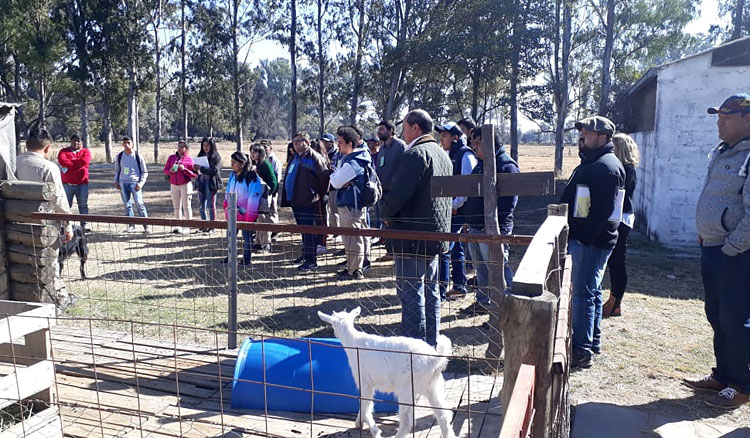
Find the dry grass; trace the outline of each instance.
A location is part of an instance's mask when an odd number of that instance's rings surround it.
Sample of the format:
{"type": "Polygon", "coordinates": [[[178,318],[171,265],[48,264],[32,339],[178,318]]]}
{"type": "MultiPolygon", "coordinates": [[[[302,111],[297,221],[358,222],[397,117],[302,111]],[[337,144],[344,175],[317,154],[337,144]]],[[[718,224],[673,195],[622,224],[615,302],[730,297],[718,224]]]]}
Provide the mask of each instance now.
{"type": "MultiPolygon", "coordinates": [[[[680,377],[706,374],[713,364],[710,329],[703,311],[698,252],[694,247],[677,250],[666,249],[634,232],[629,259],[630,283],[623,304],[624,316],[603,321],[603,352],[592,369],[574,373],[571,379],[573,400],[604,402],[635,407],[647,411],[653,429],[663,423],[663,416],[675,419],[700,420],[709,424],[750,427],[750,406],[726,414],[704,406],[701,398],[679,384],[680,377]]],[[[136,313],[140,319],[184,320],[187,325],[222,329],[227,299],[222,294],[223,268],[217,267],[224,254],[220,235],[195,235],[177,239],[166,230],[147,239],[117,236],[111,227],[92,235],[97,253],[91,272],[98,277],[92,281],[70,283],[84,285],[91,297],[120,297],[103,311],[85,303],[94,301],[83,299],[72,312],[79,316],[121,317],[136,313]],[[116,274],[143,271],[154,277],[150,280],[146,274],[119,281],[116,274]],[[111,262],[116,258],[126,260],[119,264],[111,262]],[[185,280],[210,277],[204,281],[185,280]],[[127,266],[128,258],[135,266],[127,266]]],[[[368,328],[386,333],[397,331],[399,310],[393,294],[392,274],[388,265],[378,265],[363,286],[338,282],[333,278],[334,264],[343,258],[323,256],[323,269],[306,281],[290,269],[290,260],[299,253],[295,242],[287,239],[271,254],[258,256],[252,270],[242,273],[240,298],[241,322],[245,330],[288,335],[331,335],[312,315],[311,308],[338,309],[359,302],[369,303],[371,309],[364,321],[368,328]]],[[[461,353],[481,357],[485,346],[480,343],[480,324],[487,318],[461,318],[455,312],[456,307],[469,303],[468,297],[463,303],[452,303],[444,311],[443,328],[462,345],[461,353]]],[[[93,177],[90,205],[92,213],[121,214],[122,207],[118,194],[110,183],[111,166],[97,164],[93,177]]],[[[160,175],[161,165],[150,165],[152,175],[145,191],[150,216],[171,217],[171,206],[168,185],[160,175]]],[[[516,233],[532,234],[544,218],[544,206],[556,198],[522,198],[516,214],[516,233]]],[[[523,171],[552,170],[553,147],[522,145],[520,163],[523,171]]],[[[573,148],[565,153],[565,174],[569,175],[578,161],[573,148]]],[[[225,159],[234,148],[232,143],[221,143],[220,150],[225,159]]],[[[512,248],[512,263],[517,264],[524,248],[512,248]]],[[[276,145],[277,156],[283,160],[285,146],[276,145]]],[[[100,161],[104,150],[93,149],[95,161],[100,161]]],[[[291,216],[286,211],[281,219],[291,222],[291,216]]],[[[152,151],[152,145],[143,145],[141,151],[152,151]]],[[[190,152],[197,153],[197,143],[190,152]]],[[[150,162],[152,155],[144,154],[150,162]]]]}

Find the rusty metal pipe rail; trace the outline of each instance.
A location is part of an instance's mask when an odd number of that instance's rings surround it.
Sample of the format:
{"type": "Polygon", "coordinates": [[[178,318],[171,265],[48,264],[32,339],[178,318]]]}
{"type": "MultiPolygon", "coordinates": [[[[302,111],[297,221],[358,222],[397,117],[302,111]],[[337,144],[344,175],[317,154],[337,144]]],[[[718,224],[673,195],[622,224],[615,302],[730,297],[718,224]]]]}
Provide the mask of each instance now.
{"type": "MultiPolygon", "coordinates": [[[[531,243],[533,236],[523,235],[488,235],[444,233],[434,233],[430,232],[365,228],[361,229],[337,227],[329,227],[291,224],[277,224],[252,222],[238,222],[238,230],[247,230],[310,234],[328,234],[384,238],[389,239],[403,239],[425,241],[476,242],[498,243],[516,246],[527,246],[531,243]]],[[[227,221],[184,220],[161,218],[151,218],[105,215],[87,215],[48,213],[33,213],[32,217],[36,219],[45,220],[98,223],[179,227],[227,229],[227,221]]]]}

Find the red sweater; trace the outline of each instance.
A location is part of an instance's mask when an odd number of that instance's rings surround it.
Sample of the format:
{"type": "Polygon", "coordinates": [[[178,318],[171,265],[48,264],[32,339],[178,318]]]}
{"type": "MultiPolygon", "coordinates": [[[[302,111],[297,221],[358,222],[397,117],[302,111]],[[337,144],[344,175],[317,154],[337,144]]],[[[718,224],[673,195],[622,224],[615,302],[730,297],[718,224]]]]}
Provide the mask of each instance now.
{"type": "Polygon", "coordinates": [[[70,147],[61,149],[58,155],[58,161],[61,167],[62,177],[63,184],[73,184],[77,185],[88,184],[89,180],[89,167],[91,160],[91,154],[88,148],[81,148],[74,152],[70,147]]]}

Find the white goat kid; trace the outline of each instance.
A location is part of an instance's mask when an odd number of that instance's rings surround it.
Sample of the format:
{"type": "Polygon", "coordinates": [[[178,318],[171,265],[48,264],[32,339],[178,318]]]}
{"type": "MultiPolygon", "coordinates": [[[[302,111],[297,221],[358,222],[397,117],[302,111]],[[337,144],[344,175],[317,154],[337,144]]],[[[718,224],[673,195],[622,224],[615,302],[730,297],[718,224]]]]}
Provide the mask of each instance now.
{"type": "Polygon", "coordinates": [[[360,390],[362,399],[361,410],[357,416],[356,427],[361,429],[363,420],[367,423],[373,438],[381,438],[381,432],[375,423],[373,416],[373,398],[376,389],[385,393],[394,392],[399,402],[399,428],[394,438],[403,438],[410,434],[413,421],[414,397],[419,394],[427,397],[439,424],[443,438],[456,438],[450,426],[449,410],[446,406],[444,392],[445,382],[442,374],[447,364],[446,356],[451,355],[451,342],[445,335],[439,335],[437,350],[422,340],[405,337],[386,337],[364,333],[354,328],[354,320],[362,311],[358,307],[350,312],[334,312],[331,316],[318,311],[320,319],[332,325],[336,336],[344,347],[355,382],[360,390]]]}

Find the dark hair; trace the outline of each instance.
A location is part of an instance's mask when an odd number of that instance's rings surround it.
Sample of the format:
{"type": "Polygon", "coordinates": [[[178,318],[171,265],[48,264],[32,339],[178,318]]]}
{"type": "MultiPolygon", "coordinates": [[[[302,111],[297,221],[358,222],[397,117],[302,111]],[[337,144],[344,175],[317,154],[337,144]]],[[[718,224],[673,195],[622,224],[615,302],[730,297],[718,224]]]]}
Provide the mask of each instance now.
{"type": "Polygon", "coordinates": [[[52,138],[48,131],[44,129],[40,129],[34,128],[29,133],[26,143],[27,150],[32,151],[39,151],[43,149],[52,143],[52,138]]]}
{"type": "Polygon", "coordinates": [[[434,123],[430,115],[425,110],[421,109],[415,109],[407,113],[404,119],[405,123],[409,125],[418,125],[422,134],[428,134],[432,132],[434,127],[434,123]]]}
{"type": "Polygon", "coordinates": [[[81,140],[79,136],[75,134],[71,135],[70,138],[71,142],[75,140],[81,140]]]}
{"type": "Polygon", "coordinates": [[[394,133],[395,127],[390,121],[384,120],[377,125],[380,126],[385,126],[387,130],[388,130],[392,133],[393,131],[394,133]]]}
{"type": "Polygon", "coordinates": [[[356,124],[349,125],[349,127],[354,130],[361,140],[362,137],[363,139],[364,137],[364,132],[357,124],[356,124]]]}
{"type": "Polygon", "coordinates": [[[310,137],[308,133],[303,131],[302,131],[294,134],[292,138],[301,137],[306,141],[309,143],[310,141],[310,137]]]}
{"type": "Polygon", "coordinates": [[[199,158],[201,156],[209,155],[207,156],[213,156],[214,154],[218,154],[218,152],[216,148],[215,142],[213,138],[203,137],[200,143],[200,150],[198,154],[199,158]],[[206,154],[203,148],[203,143],[208,142],[210,146],[210,150],[208,154],[206,154]]]}
{"type": "Polygon", "coordinates": [[[349,126],[342,126],[337,129],[336,134],[342,138],[347,143],[351,143],[353,147],[356,147],[358,142],[358,133],[353,127],[349,126]]]}
{"type": "Polygon", "coordinates": [[[122,135],[121,141],[125,141],[126,140],[131,141],[131,138],[129,136],[125,135],[123,137],[122,135]]]}
{"type": "Polygon", "coordinates": [[[321,142],[319,139],[315,139],[310,142],[310,147],[317,152],[322,154],[323,152],[321,142]]]}
{"type": "Polygon", "coordinates": [[[468,127],[470,131],[473,131],[477,126],[476,122],[471,117],[467,117],[462,119],[457,122],[457,125],[462,126],[468,127]]]}
{"type": "Polygon", "coordinates": [[[231,155],[231,159],[236,161],[242,163],[242,167],[239,173],[236,174],[236,180],[241,183],[254,181],[257,177],[256,173],[252,170],[250,168],[251,161],[247,155],[240,151],[236,151],[231,155]]]}
{"type": "MultiPolygon", "coordinates": [[[[493,130],[494,130],[494,140],[495,152],[499,151],[501,147],[503,147],[501,132],[500,133],[499,127],[495,126],[493,130]]],[[[482,138],[482,129],[474,129],[472,132],[472,139],[477,138],[482,138]]]]}
{"type": "Polygon", "coordinates": [[[296,150],[294,148],[293,142],[288,143],[287,152],[287,161],[286,159],[287,165],[288,165],[296,154],[296,150]]]}
{"type": "Polygon", "coordinates": [[[259,158],[258,162],[262,162],[266,160],[267,156],[267,153],[265,147],[261,144],[256,144],[251,147],[250,152],[252,158],[252,154],[257,152],[259,154],[259,158]]]}

